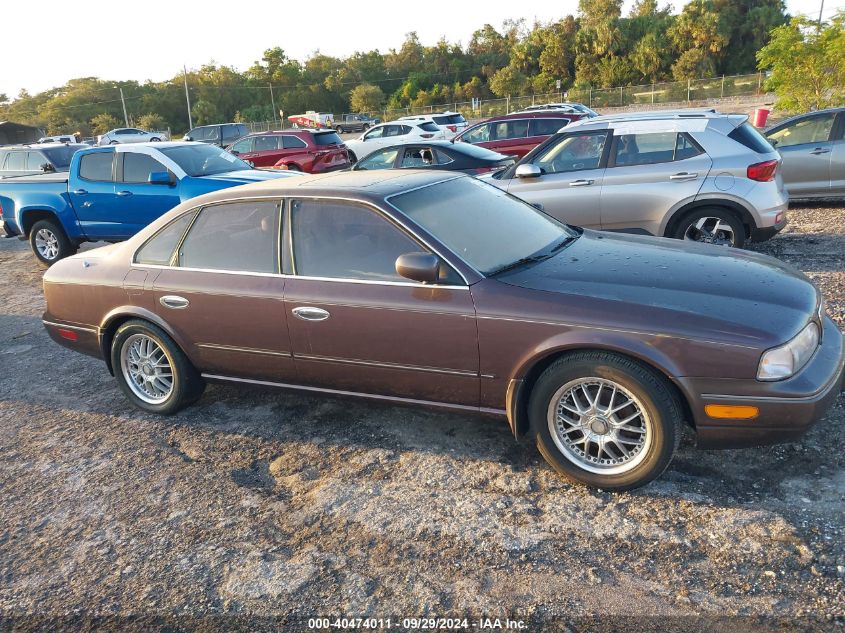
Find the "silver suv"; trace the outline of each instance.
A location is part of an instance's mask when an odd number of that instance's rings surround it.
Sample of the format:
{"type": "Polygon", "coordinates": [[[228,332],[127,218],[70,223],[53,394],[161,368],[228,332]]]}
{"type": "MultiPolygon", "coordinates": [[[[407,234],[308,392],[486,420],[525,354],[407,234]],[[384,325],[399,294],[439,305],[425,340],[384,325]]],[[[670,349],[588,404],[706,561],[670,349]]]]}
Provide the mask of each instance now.
{"type": "Polygon", "coordinates": [[[761,241],[771,238],[786,225],[788,198],[779,172],[780,156],[743,116],[723,114],[710,110],[683,110],[604,116],[573,122],[532,151],[516,165],[485,180],[525,200],[564,222],[589,228],[661,236],[739,247],[750,241],[761,241]]]}

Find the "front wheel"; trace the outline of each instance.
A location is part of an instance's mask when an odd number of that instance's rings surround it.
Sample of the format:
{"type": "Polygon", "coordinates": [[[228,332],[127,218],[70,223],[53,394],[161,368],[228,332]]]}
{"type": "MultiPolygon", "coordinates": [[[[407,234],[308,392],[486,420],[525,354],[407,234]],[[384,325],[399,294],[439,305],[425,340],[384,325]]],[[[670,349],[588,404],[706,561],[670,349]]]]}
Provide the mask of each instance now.
{"type": "Polygon", "coordinates": [[[702,208],[685,215],[677,225],[671,237],[678,239],[738,248],[742,248],[745,243],[745,228],[739,217],[731,211],[715,208],[702,208]]]}
{"type": "Polygon", "coordinates": [[[340,134],[344,134],[345,132],[344,128],[340,127],[337,127],[336,129],[336,133],[340,134]]]}
{"type": "Polygon", "coordinates": [[[61,259],[74,254],[77,249],[67,236],[62,228],[55,222],[51,220],[42,220],[35,223],[30,230],[29,239],[32,250],[42,264],[49,266],[61,259]]]}
{"type": "Polygon", "coordinates": [[[665,378],[634,360],[612,353],[592,351],[572,353],[555,362],[543,372],[533,388],[529,402],[529,414],[538,449],[545,459],[558,473],[571,480],[604,490],[622,491],[641,487],[657,477],[668,467],[679,441],[682,412],[680,402],[665,378]]]}
{"type": "Polygon", "coordinates": [[[158,137],[152,137],[150,140],[150,142],[159,142],[162,140],[158,137]]]}
{"type": "Polygon", "coordinates": [[[128,399],[137,407],[146,411],[167,415],[172,414],[198,399],[204,390],[205,382],[175,342],[160,328],[146,321],[130,320],[119,327],[113,338],[111,350],[111,360],[119,386],[128,399]]]}

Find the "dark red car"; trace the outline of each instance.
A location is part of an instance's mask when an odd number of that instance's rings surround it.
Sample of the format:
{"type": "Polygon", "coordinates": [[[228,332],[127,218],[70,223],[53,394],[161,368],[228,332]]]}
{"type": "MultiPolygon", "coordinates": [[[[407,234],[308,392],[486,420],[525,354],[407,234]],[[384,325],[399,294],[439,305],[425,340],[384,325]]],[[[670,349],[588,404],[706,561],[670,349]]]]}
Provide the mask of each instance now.
{"type": "Polygon", "coordinates": [[[311,173],[321,173],[344,169],[351,166],[348,152],[343,142],[334,130],[300,130],[273,131],[253,134],[244,137],[233,143],[228,151],[258,168],[278,168],[311,173]]]}
{"type": "Polygon", "coordinates": [[[492,118],[469,128],[454,138],[455,142],[465,142],[480,146],[507,155],[522,157],[571,122],[585,117],[586,115],[576,113],[548,111],[533,111],[531,112],[519,112],[492,118]]]}

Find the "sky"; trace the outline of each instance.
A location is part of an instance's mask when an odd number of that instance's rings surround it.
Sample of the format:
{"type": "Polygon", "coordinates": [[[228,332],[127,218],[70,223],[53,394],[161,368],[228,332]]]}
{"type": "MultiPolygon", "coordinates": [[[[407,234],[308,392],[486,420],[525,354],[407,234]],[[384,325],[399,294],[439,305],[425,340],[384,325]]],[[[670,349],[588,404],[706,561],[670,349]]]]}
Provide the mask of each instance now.
{"type": "MultiPolygon", "coordinates": [[[[281,46],[288,56],[302,61],[315,51],[341,58],[359,50],[399,48],[409,31],[416,31],[424,45],[433,44],[442,37],[466,45],[473,31],[488,23],[498,28],[504,20],[524,18],[528,23],[557,19],[577,12],[578,0],[534,0],[522,3],[511,0],[440,2],[410,2],[406,11],[394,0],[308,2],[295,0],[250,0],[242,5],[205,0],[150,0],[142,4],[111,0],[41,0],[37,2],[3,3],[3,24],[22,28],[3,28],[3,54],[0,58],[0,92],[13,99],[23,88],[33,93],[64,84],[70,78],[94,76],[104,79],[161,81],[173,77],[182,67],[197,68],[211,61],[245,71],[268,47],[281,46]],[[39,37],[35,46],[31,36],[41,32],[54,34],[39,37]],[[22,51],[19,58],[12,51],[22,51]]],[[[816,19],[822,1],[825,19],[845,7],[845,0],[787,0],[790,14],[808,13],[816,19]]],[[[674,0],[672,4],[678,12],[687,0],[674,0]]],[[[634,0],[626,0],[626,13],[634,0]]]]}

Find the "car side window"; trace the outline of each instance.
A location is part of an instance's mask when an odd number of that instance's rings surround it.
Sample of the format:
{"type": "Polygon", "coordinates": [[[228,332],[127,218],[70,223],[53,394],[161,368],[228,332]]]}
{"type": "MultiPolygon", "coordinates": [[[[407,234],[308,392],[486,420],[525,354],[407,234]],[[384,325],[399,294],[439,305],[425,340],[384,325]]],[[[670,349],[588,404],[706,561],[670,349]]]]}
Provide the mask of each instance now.
{"type": "Polygon", "coordinates": [[[11,151],[8,156],[5,169],[9,171],[24,171],[25,169],[26,153],[21,151],[11,151]]]}
{"type": "Polygon", "coordinates": [[[295,136],[287,135],[282,137],[284,149],[291,149],[304,148],[308,145],[301,139],[295,136]]]}
{"type": "Polygon", "coordinates": [[[498,140],[505,140],[519,138],[524,138],[528,136],[529,121],[526,119],[510,120],[495,122],[491,124],[491,139],[498,140]]]}
{"type": "Polygon", "coordinates": [[[683,160],[702,154],[703,150],[693,142],[691,138],[685,133],[678,134],[676,143],[674,161],[683,160]]]}
{"type": "Polygon", "coordinates": [[[279,205],[273,201],[241,201],[204,207],[189,231],[178,252],[178,266],[188,268],[265,273],[278,273],[278,251],[280,238],[279,225],[279,205]]]}
{"type": "Polygon", "coordinates": [[[393,167],[398,153],[398,149],[389,149],[375,152],[357,163],[356,170],[365,170],[388,169],[393,167]]]}
{"type": "Polygon", "coordinates": [[[835,113],[825,113],[806,117],[768,135],[768,139],[775,142],[777,149],[796,145],[818,143],[825,142],[829,140],[835,117],[835,113]]]}
{"type": "Polygon", "coordinates": [[[107,152],[96,152],[84,155],[80,160],[79,175],[83,180],[108,182],[113,180],[112,171],[112,167],[114,152],[109,151],[107,152]]]}
{"type": "Polygon", "coordinates": [[[562,128],[568,124],[570,120],[563,118],[552,118],[546,119],[540,118],[530,119],[529,132],[529,136],[550,136],[556,133],[562,128]]]}
{"type": "Polygon", "coordinates": [[[293,249],[294,272],[300,276],[382,281],[408,281],[395,271],[395,261],[402,254],[425,250],[407,234],[380,214],[361,205],[333,200],[293,200],[291,204],[291,226],[293,249]]]}
{"type": "Polygon", "coordinates": [[[274,151],[280,148],[279,137],[268,135],[256,136],[254,142],[254,151],[258,152],[265,151],[274,151]]]}
{"type": "Polygon", "coordinates": [[[483,124],[466,132],[461,138],[461,140],[470,143],[475,143],[488,142],[490,139],[490,124],[483,124]]]}
{"type": "Polygon", "coordinates": [[[193,210],[180,216],[161,229],[145,242],[135,255],[134,262],[140,264],[168,266],[171,262],[176,248],[197,212],[193,210]]]}
{"type": "Polygon", "coordinates": [[[435,164],[432,150],[428,148],[409,148],[404,150],[401,165],[402,168],[422,168],[431,166],[435,164]]]}
{"type": "Polygon", "coordinates": [[[147,183],[152,172],[167,172],[168,170],[164,165],[154,158],[146,154],[138,153],[123,153],[123,173],[122,182],[131,183],[147,183]]]}
{"type": "Polygon", "coordinates": [[[39,152],[34,152],[30,151],[32,152],[28,152],[27,159],[27,170],[32,171],[40,171],[42,165],[50,162],[39,152]]]}
{"type": "Polygon", "coordinates": [[[617,137],[614,158],[615,166],[628,166],[669,162],[673,160],[677,137],[677,132],[663,132],[659,133],[629,134],[617,137]]]}
{"type": "Polygon", "coordinates": [[[588,133],[576,134],[563,136],[548,146],[532,160],[532,164],[536,165],[545,173],[557,173],[599,168],[608,134],[604,131],[588,133]]]}
{"type": "Polygon", "coordinates": [[[388,126],[381,126],[372,129],[364,135],[364,141],[369,140],[381,138],[385,135],[385,131],[388,126]]]}
{"type": "Polygon", "coordinates": [[[246,138],[234,144],[231,148],[232,152],[243,153],[248,153],[252,151],[253,138],[246,138]]]}
{"type": "Polygon", "coordinates": [[[445,152],[439,149],[434,149],[435,161],[437,165],[446,165],[450,163],[454,162],[454,159],[445,152]]]}

